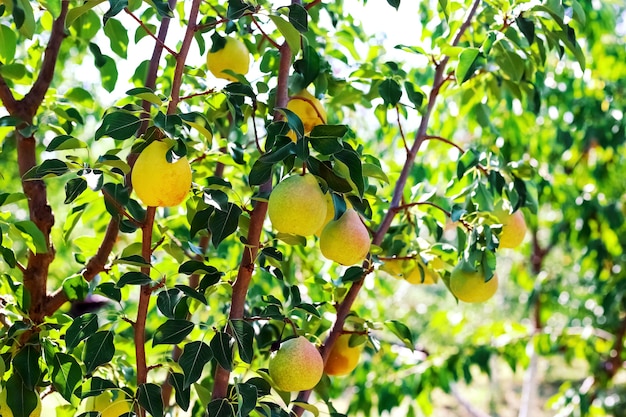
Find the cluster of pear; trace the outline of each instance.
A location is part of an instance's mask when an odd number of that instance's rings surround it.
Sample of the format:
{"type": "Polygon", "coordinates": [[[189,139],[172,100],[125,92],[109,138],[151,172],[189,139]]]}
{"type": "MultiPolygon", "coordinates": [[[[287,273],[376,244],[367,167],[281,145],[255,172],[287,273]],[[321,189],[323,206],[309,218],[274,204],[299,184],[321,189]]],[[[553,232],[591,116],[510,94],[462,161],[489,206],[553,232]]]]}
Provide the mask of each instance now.
{"type": "MultiPolygon", "coordinates": [[[[498,291],[498,276],[494,275],[488,279],[480,266],[473,265],[465,261],[461,261],[452,269],[449,280],[449,288],[453,295],[460,301],[471,303],[479,303],[487,301],[498,291]]],[[[386,260],[380,269],[394,277],[404,279],[411,284],[434,284],[440,279],[439,271],[445,270],[445,263],[435,255],[427,253],[422,256],[408,259],[404,258],[386,260]]],[[[499,236],[499,248],[516,248],[522,243],[527,232],[527,228],[524,216],[521,210],[513,211],[508,203],[501,201],[496,206],[493,213],[502,227],[499,236]]]]}
{"type": "Polygon", "coordinates": [[[369,252],[370,246],[370,237],[367,229],[358,213],[352,208],[348,208],[338,219],[334,220],[334,209],[330,193],[324,194],[315,176],[309,173],[302,175],[292,175],[281,181],[271,192],[268,203],[268,214],[273,226],[278,232],[303,236],[319,235],[320,248],[324,257],[344,265],[353,265],[363,261],[369,252]]]}
{"type": "Polygon", "coordinates": [[[364,344],[356,346],[349,346],[351,334],[346,333],[339,336],[329,354],[325,365],[317,347],[302,335],[285,341],[281,345],[278,351],[274,353],[269,362],[269,373],[278,389],[285,391],[300,391],[312,389],[318,384],[324,373],[335,376],[342,376],[351,373],[358,364],[364,344]]]}

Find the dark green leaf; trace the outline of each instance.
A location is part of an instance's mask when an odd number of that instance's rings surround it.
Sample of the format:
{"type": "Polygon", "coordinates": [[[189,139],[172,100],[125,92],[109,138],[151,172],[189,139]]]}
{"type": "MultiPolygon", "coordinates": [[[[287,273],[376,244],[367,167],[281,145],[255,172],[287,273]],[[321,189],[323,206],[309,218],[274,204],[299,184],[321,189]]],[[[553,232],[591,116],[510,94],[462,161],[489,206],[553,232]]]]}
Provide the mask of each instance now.
{"type": "Polygon", "coordinates": [[[308,31],[308,15],[305,8],[299,4],[292,4],[288,6],[289,10],[289,21],[299,32],[304,33],[308,31]]]}
{"type": "Polygon", "coordinates": [[[158,308],[160,312],[168,318],[174,318],[174,311],[178,303],[179,303],[183,296],[182,292],[176,288],[171,288],[166,290],[159,292],[156,303],[158,308]]]}
{"type": "Polygon", "coordinates": [[[397,11],[400,5],[400,0],[387,0],[387,3],[393,7],[394,7],[397,11]]]}
{"type": "Polygon", "coordinates": [[[142,272],[138,271],[132,271],[125,273],[121,276],[116,285],[117,288],[122,288],[126,285],[145,285],[151,283],[151,278],[146,274],[142,272]]]}
{"type": "Polygon", "coordinates": [[[116,140],[124,140],[130,138],[135,134],[141,123],[141,119],[133,114],[121,111],[114,111],[106,114],[101,124],[96,131],[95,138],[97,140],[105,136],[108,136],[116,140]]]}
{"type": "Polygon", "coordinates": [[[346,283],[349,282],[353,282],[358,281],[364,277],[364,271],[362,267],[354,266],[347,268],[346,270],[341,278],[342,282],[346,283]]]}
{"type": "Polygon", "coordinates": [[[204,230],[208,230],[208,222],[210,217],[213,213],[215,209],[214,207],[210,207],[196,212],[191,222],[190,233],[190,237],[193,238],[199,231],[204,230]]]}
{"type": "Polygon", "coordinates": [[[317,308],[313,305],[308,303],[301,303],[297,305],[294,307],[303,310],[312,315],[319,318],[321,315],[317,308]]]}
{"type": "Polygon", "coordinates": [[[209,229],[211,232],[211,238],[213,245],[217,248],[224,239],[235,232],[238,228],[239,216],[243,213],[240,207],[233,203],[228,203],[228,208],[226,211],[216,210],[209,220],[209,229]]]}
{"type": "Polygon", "coordinates": [[[168,1],[164,0],[152,0],[151,4],[152,3],[157,11],[157,12],[160,17],[165,17],[172,18],[175,16],[174,15],[169,5],[168,1]]]}
{"type": "Polygon", "coordinates": [[[63,281],[62,286],[64,292],[67,296],[68,300],[73,301],[83,301],[88,294],[89,290],[89,284],[81,274],[77,274],[67,278],[63,281]]]}
{"type": "Polygon", "coordinates": [[[404,343],[406,347],[412,350],[414,349],[414,341],[412,333],[406,325],[396,320],[389,320],[384,323],[386,327],[390,330],[404,343]]]}
{"type": "Polygon", "coordinates": [[[177,284],[175,287],[181,291],[190,298],[194,299],[208,306],[208,302],[206,298],[203,294],[188,286],[183,284],[177,284]]]}
{"type": "Polygon", "coordinates": [[[244,320],[231,320],[230,325],[233,331],[239,350],[239,355],[244,362],[251,363],[253,358],[254,350],[253,346],[254,332],[252,325],[244,320]]]}
{"type": "Polygon", "coordinates": [[[248,11],[254,11],[254,7],[248,4],[241,0],[229,0],[228,3],[227,18],[231,20],[235,20],[241,17],[248,11]]]}
{"type": "Polygon", "coordinates": [[[168,381],[175,391],[175,399],[176,403],[179,407],[185,411],[187,411],[189,407],[190,403],[190,396],[191,392],[190,388],[184,388],[184,375],[180,373],[171,372],[168,377],[168,381]]]}
{"type": "Polygon", "coordinates": [[[157,328],[153,336],[152,347],[161,344],[176,344],[181,343],[194,328],[194,323],[187,320],[169,319],[157,328]]]}
{"type": "Polygon", "coordinates": [[[88,185],[86,180],[83,178],[71,178],[65,185],[65,197],[64,204],[69,204],[72,202],[86,190],[88,185]]]}
{"type": "Polygon", "coordinates": [[[15,373],[8,378],[5,386],[6,394],[6,403],[13,412],[12,415],[15,417],[30,417],[31,413],[36,409],[39,401],[38,395],[35,390],[28,388],[20,378],[19,374],[15,373]]]}
{"type": "Polygon", "coordinates": [[[119,288],[117,288],[115,283],[111,282],[106,282],[101,284],[96,287],[96,291],[108,298],[117,302],[121,302],[121,292],[119,288]]]}
{"type": "Polygon", "coordinates": [[[91,374],[98,366],[108,363],[113,359],[115,353],[114,336],[113,331],[100,331],[93,334],[87,338],[83,352],[83,362],[85,366],[87,374],[91,374]]]}
{"type": "Polygon", "coordinates": [[[212,266],[205,264],[202,262],[194,260],[190,260],[185,262],[179,266],[178,272],[183,274],[190,275],[196,273],[200,273],[204,272],[208,273],[212,273],[216,272],[216,268],[212,266]]]}
{"type": "Polygon", "coordinates": [[[164,408],[161,391],[161,387],[153,383],[146,383],[139,386],[137,390],[137,399],[140,405],[154,417],[164,417],[164,408]]]}
{"type": "Polygon", "coordinates": [[[103,19],[103,24],[106,25],[108,20],[112,17],[118,14],[125,8],[128,6],[128,0],[109,0],[110,9],[104,14],[103,19]]]}
{"type": "Polygon", "coordinates": [[[273,163],[265,163],[258,159],[253,165],[250,172],[248,177],[248,181],[250,186],[257,186],[262,184],[266,182],[271,179],[273,163]]]}
{"type": "Polygon", "coordinates": [[[207,409],[208,417],[234,417],[235,413],[232,405],[227,399],[224,398],[212,400],[209,404],[207,409]]]}
{"type": "Polygon", "coordinates": [[[24,174],[24,179],[39,179],[49,177],[60,176],[64,174],[69,171],[66,163],[61,161],[57,159],[49,159],[44,161],[40,165],[33,168],[24,174]]]}
{"type": "Polygon", "coordinates": [[[251,411],[255,409],[257,402],[258,391],[256,386],[251,384],[245,383],[240,383],[236,385],[239,402],[237,417],[245,417],[249,415],[251,411]]]}
{"type": "Polygon", "coordinates": [[[266,247],[261,250],[261,251],[264,255],[277,260],[282,263],[283,258],[283,254],[277,249],[273,247],[266,247]]]}
{"type": "Polygon", "coordinates": [[[12,363],[13,367],[21,379],[25,387],[31,390],[34,390],[36,385],[41,377],[42,373],[41,369],[39,365],[39,361],[41,358],[41,351],[32,345],[27,345],[22,348],[19,351],[13,358],[12,363]]]}
{"type": "Polygon", "coordinates": [[[457,166],[457,176],[459,180],[462,179],[466,172],[470,169],[478,165],[479,161],[478,155],[474,151],[470,149],[461,155],[458,161],[457,166]]]}
{"type": "Polygon", "coordinates": [[[352,187],[349,182],[339,176],[324,162],[310,156],[307,161],[308,167],[311,173],[324,179],[330,188],[335,191],[341,193],[346,193],[352,191],[352,187]]]}
{"type": "Polygon", "coordinates": [[[116,389],[120,388],[111,381],[96,376],[92,376],[88,381],[88,384],[85,384],[81,394],[81,398],[86,398],[90,396],[96,396],[101,394],[105,391],[116,389]]]}
{"type": "Polygon", "coordinates": [[[90,313],[87,313],[75,318],[72,323],[68,328],[65,335],[65,343],[68,350],[75,348],[80,342],[97,331],[99,327],[98,318],[96,314],[90,313]]]}
{"type": "Polygon", "coordinates": [[[226,333],[222,332],[217,332],[210,342],[210,346],[214,356],[221,367],[227,370],[232,370],[233,350],[233,344],[234,342],[231,336],[226,333]]]}
{"type": "Polygon", "coordinates": [[[402,95],[402,91],[400,85],[394,80],[388,78],[378,85],[378,91],[380,96],[384,101],[385,105],[392,107],[396,105],[399,101],[402,95]]]}
{"type": "Polygon", "coordinates": [[[63,398],[69,402],[72,402],[72,396],[76,390],[81,385],[83,377],[82,370],[79,364],[73,356],[60,352],[56,352],[51,366],[52,370],[51,376],[53,384],[57,392],[59,392],[63,398]]]}
{"type": "Polygon", "coordinates": [[[193,341],[185,345],[178,362],[184,374],[184,378],[182,384],[182,389],[187,389],[201,377],[204,367],[213,357],[213,353],[210,347],[205,343],[201,341],[193,341]]]}
{"type": "Polygon", "coordinates": [[[290,141],[289,143],[276,150],[272,150],[272,151],[264,154],[259,158],[258,162],[261,162],[265,164],[271,164],[283,161],[288,157],[296,154],[296,144],[290,141]]]}
{"type": "Polygon", "coordinates": [[[352,181],[357,188],[357,190],[360,196],[363,196],[364,190],[364,182],[361,161],[359,155],[353,150],[346,149],[333,155],[336,161],[341,161],[348,168],[349,172],[349,176],[352,181]]]}

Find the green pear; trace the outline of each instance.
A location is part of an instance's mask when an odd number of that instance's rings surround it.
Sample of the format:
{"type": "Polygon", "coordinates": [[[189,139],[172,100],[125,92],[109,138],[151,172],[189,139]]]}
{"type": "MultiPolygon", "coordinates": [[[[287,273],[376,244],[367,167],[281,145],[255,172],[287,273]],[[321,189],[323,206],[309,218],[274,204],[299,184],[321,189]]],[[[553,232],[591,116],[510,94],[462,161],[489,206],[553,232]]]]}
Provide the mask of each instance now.
{"type": "Polygon", "coordinates": [[[368,253],[370,248],[370,237],[367,229],[357,212],[353,208],[348,208],[339,219],[331,221],[325,226],[320,236],[320,248],[322,253],[326,258],[344,265],[354,265],[364,260],[368,253]]]}
{"type": "Polygon", "coordinates": [[[485,276],[482,271],[474,268],[466,262],[460,262],[453,270],[450,277],[450,290],[456,298],[462,301],[470,303],[481,303],[490,299],[496,293],[498,286],[498,277],[494,274],[489,281],[485,281],[485,276]]]}
{"type": "Polygon", "coordinates": [[[280,182],[274,189],[270,195],[268,203],[268,214],[274,228],[279,232],[307,236],[313,235],[323,224],[326,216],[327,208],[326,198],[319,185],[315,176],[311,174],[293,175],[280,182]]]}
{"type": "Polygon", "coordinates": [[[308,390],[314,388],[320,380],[322,376],[324,368],[324,362],[317,348],[303,336],[301,336],[284,341],[278,351],[270,358],[269,365],[269,373],[277,388],[283,391],[299,391],[308,390]]]}

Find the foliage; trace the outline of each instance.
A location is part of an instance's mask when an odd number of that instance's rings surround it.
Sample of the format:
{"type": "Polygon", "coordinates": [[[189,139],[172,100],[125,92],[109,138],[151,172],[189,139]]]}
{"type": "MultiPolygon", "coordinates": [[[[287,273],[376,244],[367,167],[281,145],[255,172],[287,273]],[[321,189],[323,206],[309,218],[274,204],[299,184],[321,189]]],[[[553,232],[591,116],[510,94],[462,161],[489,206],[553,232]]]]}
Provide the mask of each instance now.
{"type": "MultiPolygon", "coordinates": [[[[609,415],[625,401],[613,384],[623,366],[626,327],[625,124],[624,6],[618,2],[492,0],[420,2],[404,40],[396,45],[379,44],[354,15],[371,11],[374,2],[299,3],[137,0],[0,0],[0,202],[1,384],[15,416],[28,416],[40,398],[60,416],[80,415],[80,401],[107,391],[132,398],[137,415],[161,416],[180,409],[193,416],[259,416],[299,414],[374,415],[401,409],[405,415],[430,414],[437,405],[436,389],[452,393],[457,382],[471,383],[480,373],[492,376],[494,359],[505,363],[516,373],[533,367],[533,357],[562,355],[569,365],[584,361],[588,372],[584,380],[567,380],[547,405],[560,415],[609,415]],[[266,219],[268,195],[281,178],[304,171],[314,174],[333,199],[336,219],[350,206],[360,213],[372,237],[371,251],[362,265],[345,267],[324,259],[317,239],[277,233],[266,219]],[[346,330],[368,340],[359,367],[347,377],[323,379],[314,390],[292,395],[277,390],[267,370],[269,357],[281,340],[296,333],[319,343],[323,358],[346,330]],[[130,175],[136,156],[150,141],[171,138],[170,160],[186,156],[193,166],[193,186],[181,207],[143,207],[132,190],[130,175]],[[497,297],[483,306],[458,304],[447,288],[451,271],[460,261],[477,268],[490,280],[497,271],[500,284],[497,297]],[[243,40],[253,59],[251,72],[228,83],[207,73],[206,54],[225,34],[243,40]],[[524,245],[516,251],[498,249],[502,226],[491,212],[502,198],[524,213],[530,229],[524,245]],[[305,89],[321,99],[329,119],[309,131],[287,105],[288,97],[305,89]],[[392,279],[384,265],[393,259],[435,269],[442,282],[428,287],[392,279]]],[[[398,18],[406,4],[389,0],[383,9],[398,18]]]]}

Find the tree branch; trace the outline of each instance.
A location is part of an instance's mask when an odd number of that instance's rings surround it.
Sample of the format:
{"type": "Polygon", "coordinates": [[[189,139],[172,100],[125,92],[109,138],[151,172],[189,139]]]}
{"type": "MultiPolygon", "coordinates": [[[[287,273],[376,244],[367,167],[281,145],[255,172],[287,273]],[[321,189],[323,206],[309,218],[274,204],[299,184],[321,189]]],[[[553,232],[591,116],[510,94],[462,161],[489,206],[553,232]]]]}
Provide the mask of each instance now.
{"type": "Polygon", "coordinates": [[[180,50],[176,56],[176,65],[172,82],[172,86],[171,99],[168,105],[168,114],[172,114],[176,112],[176,109],[180,101],[180,92],[185,63],[197,24],[198,13],[201,0],[193,0],[191,6],[188,24],[182,43],[180,50]]]}
{"type": "MultiPolygon", "coordinates": [[[[124,8],[124,11],[129,15],[141,26],[148,35],[156,41],[160,49],[164,49],[168,51],[172,56],[177,57],[177,52],[167,46],[164,42],[160,37],[154,35],[150,30],[143,22],[143,21],[127,8],[124,8]]],[[[165,20],[169,21],[169,18],[166,17],[165,20]]]]}
{"type": "MultiPolygon", "coordinates": [[[[260,243],[260,237],[267,212],[267,202],[257,200],[251,213],[250,224],[248,232],[246,249],[241,260],[236,281],[233,285],[233,291],[229,316],[229,320],[242,319],[244,314],[245,301],[252,275],[254,271],[254,266],[260,243]]],[[[280,65],[278,74],[276,100],[275,108],[286,107],[288,100],[288,80],[292,57],[292,53],[286,41],[285,42],[280,48],[280,65]]],[[[230,372],[218,365],[216,367],[212,399],[223,398],[227,397],[230,372]]],[[[264,194],[269,193],[272,188],[271,178],[269,181],[260,186],[259,193],[264,194]]],[[[282,116],[280,112],[274,111],[274,119],[279,121],[282,116]]]]}
{"type": "MultiPolygon", "coordinates": [[[[388,209],[372,240],[373,245],[380,245],[391,224],[400,204],[404,189],[417,154],[426,137],[427,128],[443,81],[446,67],[449,57],[445,57],[436,67],[433,82],[433,88],[430,93],[428,103],[415,136],[415,140],[409,152],[394,189],[392,200],[388,209]]],[[[362,278],[354,282],[337,308],[337,313],[335,321],[326,341],[320,350],[325,363],[332,347],[343,330],[345,321],[369,271],[368,268],[362,278]]],[[[476,12],[481,0],[474,0],[472,5],[463,23],[454,38],[452,46],[456,46],[469,26],[476,12]]],[[[311,390],[301,392],[298,397],[298,401],[306,402],[310,396],[311,390]]],[[[300,417],[304,411],[301,407],[294,407],[293,412],[300,417]]],[[[369,268],[366,261],[363,266],[369,268]]]]}

